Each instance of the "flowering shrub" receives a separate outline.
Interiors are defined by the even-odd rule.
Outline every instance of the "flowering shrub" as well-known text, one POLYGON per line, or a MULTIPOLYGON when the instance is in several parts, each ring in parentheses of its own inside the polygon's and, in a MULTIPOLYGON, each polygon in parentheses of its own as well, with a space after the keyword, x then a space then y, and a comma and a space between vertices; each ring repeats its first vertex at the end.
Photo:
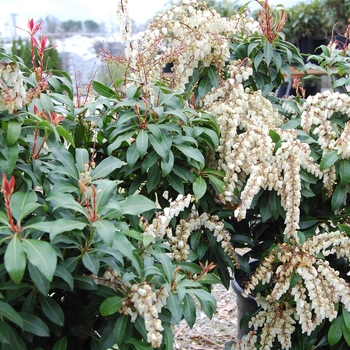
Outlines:
MULTIPOLYGON (((2 125, 0 161, 2 202, 0 208, 0 246, 2 270, 0 277, 0 341, 3 348, 110 349, 173 349, 172 326, 184 319, 192 327, 196 318, 195 297, 207 316, 212 317, 217 303, 210 293, 211 284, 222 283, 229 288, 231 269, 240 268, 249 273, 249 258, 258 258, 260 263, 245 290, 245 294, 255 293, 259 308, 249 321, 253 330, 233 346, 238 349, 274 348, 277 341, 283 349, 307 348, 350 344, 349 234, 347 198, 349 178, 349 95, 327 92, 303 100, 300 96, 278 100, 272 92, 284 79, 290 66, 301 67, 302 61, 295 47, 285 41, 279 32, 285 20, 285 12, 271 9, 265 1, 257 22, 250 19, 245 8, 230 18, 223 18, 201 3, 179 4, 154 20, 138 40, 132 41, 126 3, 121 0, 119 10, 127 50, 120 58, 101 51, 101 59, 124 66, 125 75, 108 87, 95 80, 86 88, 86 96, 74 96, 70 78, 65 72, 45 72, 40 60, 29 73, 17 57, 4 51, 0 52, 1 120, 2 125), (162 72, 166 63, 173 63, 173 72, 170 77, 162 72), (235 247, 251 248, 243 257, 236 253, 235 247)), ((28 26, 32 42, 32 56, 37 49, 41 60, 46 52, 45 38, 35 39, 41 27, 31 19, 28 26)))

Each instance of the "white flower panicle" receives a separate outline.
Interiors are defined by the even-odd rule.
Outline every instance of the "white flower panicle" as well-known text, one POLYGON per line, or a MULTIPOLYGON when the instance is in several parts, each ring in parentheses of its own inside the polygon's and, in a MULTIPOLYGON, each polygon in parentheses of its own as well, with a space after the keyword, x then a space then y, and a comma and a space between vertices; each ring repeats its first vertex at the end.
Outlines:
MULTIPOLYGON (((251 321, 250 326, 254 326, 256 330, 260 327, 264 327, 261 334, 260 344, 264 344, 269 350, 276 335, 283 349, 291 349, 291 343, 290 335, 294 330, 294 324, 297 319, 303 332, 309 335, 326 319, 333 321, 338 315, 336 304, 341 303, 346 310, 350 311, 350 284, 340 277, 338 271, 331 267, 328 261, 318 256, 328 256, 335 253, 338 258, 350 259, 350 239, 344 232, 334 231, 316 234, 299 245, 282 243, 277 246, 259 265, 242 293, 246 297, 254 291, 255 287, 259 284, 273 283, 271 293, 264 298, 257 296, 257 300, 263 309, 251 321), (285 303, 286 297, 293 296, 295 303, 294 308, 285 303), (293 276, 299 276, 294 287, 290 285, 293 276), (283 321, 275 317, 283 312, 283 321), (275 325, 277 321, 284 323, 275 325), (278 268, 274 267, 278 261, 278 268), (277 333, 281 333, 280 338, 277 333)), ((238 349, 243 349, 244 340, 238 349)))
POLYGON ((27 102, 26 92, 24 87, 23 76, 16 63, 9 63, 0 61, 0 91, 1 95, 0 102, 0 111, 6 111, 11 114, 18 110, 22 109, 27 102))
POLYGON ((147 331, 147 342, 151 344, 152 348, 157 348, 161 346, 163 337, 160 332, 163 331, 161 320, 158 318, 162 308, 166 303, 167 297, 170 295, 164 286, 159 289, 153 290, 151 285, 146 282, 131 285, 130 282, 121 282, 121 278, 116 270, 108 269, 101 278, 94 275, 89 276, 95 283, 107 286, 126 296, 122 303, 122 307, 119 312, 131 316, 131 322, 135 322, 136 318, 140 315, 144 320, 145 324, 145 328, 147 331))

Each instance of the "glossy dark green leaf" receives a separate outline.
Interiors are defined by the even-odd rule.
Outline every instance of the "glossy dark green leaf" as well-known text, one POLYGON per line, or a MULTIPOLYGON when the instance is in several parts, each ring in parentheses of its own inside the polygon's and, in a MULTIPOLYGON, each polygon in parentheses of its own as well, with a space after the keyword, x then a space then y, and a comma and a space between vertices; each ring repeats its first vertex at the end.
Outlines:
POLYGON ((107 86, 100 82, 95 80, 92 81, 92 86, 95 91, 102 96, 109 98, 113 97, 117 97, 116 92, 107 86))
POLYGON ((169 326, 165 325, 163 325, 164 331, 163 329, 164 343, 166 347, 165 350, 173 350, 174 348, 174 334, 172 330, 169 326))
POLYGON ((59 234, 65 232, 69 233, 74 230, 83 230, 86 225, 86 223, 79 221, 75 220, 71 220, 62 218, 63 219, 58 219, 52 222, 48 223, 47 224, 49 228, 50 236, 50 240, 52 240, 59 234))
POLYGON ((186 321, 190 328, 192 328, 195 323, 196 319, 196 307, 195 303, 190 295, 186 294, 183 300, 183 311, 184 317, 186 321))
POLYGON ((99 220, 93 223, 93 228, 94 226, 97 232, 97 233, 107 245, 111 245, 112 244, 115 237, 115 233, 116 229, 113 223, 109 221, 105 220, 99 220))
POLYGON ((182 179, 178 176, 174 174, 176 173, 171 172, 166 178, 171 186, 172 187, 173 187, 175 191, 181 194, 184 194, 184 185, 182 179))
POLYGON ((21 132, 21 123, 15 119, 12 119, 8 121, 7 126, 7 138, 6 138, 8 146, 13 146, 18 140, 20 136, 21 132))
POLYGON ((350 182, 350 161, 347 159, 342 159, 340 162, 339 173, 341 180, 341 184, 344 186, 348 185, 350 182))
POLYGON ((214 296, 210 293, 202 289, 186 289, 186 293, 195 295, 199 302, 201 306, 202 311, 211 319, 214 312, 215 312, 216 308, 216 300, 214 296))
POLYGON ((130 323, 130 319, 129 315, 127 315, 121 314, 118 318, 113 328, 113 336, 114 340, 119 347, 120 348, 122 347, 123 341, 125 337, 126 333, 126 329, 129 323, 130 323))
POLYGON ((339 182, 336 186, 332 195, 331 202, 332 210, 334 211, 340 208, 344 201, 346 196, 346 188, 340 183, 339 182))
POLYGON ((139 154, 139 155, 142 159, 146 153, 147 152, 149 139, 148 138, 148 133, 147 131, 142 129, 139 133, 136 139, 136 144, 139 154))
POLYGON ((343 307, 342 314, 342 315, 344 323, 349 330, 350 330, 350 312, 348 311, 344 308, 343 307))
POLYGON ((151 151, 153 152, 148 153, 142 163, 141 168, 142 173, 144 173, 153 166, 154 166, 157 161, 159 157, 159 156, 155 151, 151 151))
POLYGON ((277 191, 272 190, 269 194, 269 203, 271 212, 273 217, 277 220, 279 216, 280 212, 281 205, 280 198, 276 192, 277 191))
POLYGON ((172 319, 171 323, 174 324, 179 324, 182 318, 183 310, 183 306, 179 299, 178 295, 176 294, 170 293, 167 299, 167 301, 166 308, 170 311, 172 319))
POLYGON ((95 253, 93 252, 86 252, 82 257, 82 261, 85 267, 94 274, 97 275, 100 267, 100 263, 99 259, 95 253))
POLYGON ((75 163, 75 160, 70 152, 68 152, 63 146, 61 147, 52 148, 51 150, 54 156, 62 165, 65 170, 66 170, 67 174, 73 178, 78 180, 79 179, 79 175, 78 170, 75 163))
POLYGON ((199 149, 190 146, 184 145, 173 145, 178 149, 188 158, 193 159, 204 165, 205 162, 203 154, 201 153, 199 149))
POLYGON ((45 296, 39 295, 40 304, 42 309, 42 311, 49 320, 56 324, 63 327, 64 323, 65 317, 62 309, 60 305, 52 298, 48 296, 45 296))
POLYGON ((37 196, 34 191, 30 192, 15 192, 11 197, 11 210, 13 215, 20 224, 24 218, 31 213, 36 209, 41 206, 37 201, 37 196))
POLYGON ((73 138, 70 132, 68 131, 60 125, 57 125, 56 128, 57 134, 62 137, 74 147, 75 147, 75 143, 73 138))
POLYGON ((166 159, 164 160, 168 160, 169 158, 169 149, 165 140, 163 139, 165 138, 157 138, 152 134, 150 134, 149 137, 150 144, 152 145, 154 149, 160 157, 166 159))
POLYGON ((18 312, 10 305, 7 302, 3 301, 0 300, 0 314, 7 319, 17 325, 21 328, 23 329, 24 325, 24 322, 22 318, 18 312))
POLYGON ((68 338, 64 337, 57 340, 52 349, 53 350, 66 350, 67 348, 67 339, 68 338))
POLYGON ((85 164, 88 164, 89 166, 89 154, 87 150, 83 148, 76 148, 75 151, 75 155, 77 167, 80 173, 81 172, 85 172, 85 164))
POLYGON ((29 274, 31 279, 35 285, 38 291, 44 295, 47 295, 49 291, 50 287, 50 283, 44 275, 33 265, 29 262, 28 264, 28 268, 29 274))
POLYGON ((195 180, 193 184, 193 192, 197 199, 199 199, 203 197, 207 190, 207 184, 204 178, 200 176, 198 176, 195 180))
POLYGON ((116 169, 121 168, 123 164, 121 160, 115 157, 111 156, 104 159, 97 165, 95 169, 91 170, 91 174, 92 180, 98 179, 99 178, 103 178, 110 174, 116 169))
POLYGON ((332 166, 339 158, 337 151, 330 151, 324 155, 320 163, 320 170, 322 171, 332 166))
POLYGON ((57 266, 54 275, 60 278, 66 282, 72 291, 74 288, 74 278, 62 264, 58 265, 57 266))
POLYGON ((124 200, 120 202, 119 203, 120 206, 123 214, 136 215, 142 214, 147 211, 154 209, 156 207, 155 203, 146 197, 141 195, 132 195, 130 196, 129 196, 124 200))
POLYGON ((163 157, 161 160, 161 162, 162 176, 165 177, 173 170, 174 164, 174 160, 175 160, 173 152, 170 149, 169 154, 169 158, 167 162, 163 157))
POLYGON ((158 163, 154 163, 149 169, 148 173, 147 174, 147 178, 146 187, 149 194, 152 191, 159 185, 161 177, 161 168, 159 164, 158 163))
POLYGON ((22 245, 24 250, 27 255, 28 259, 48 280, 48 281, 52 281, 53 276, 56 268, 57 262, 57 258, 56 253, 52 246, 48 242, 31 239, 26 239, 22 241, 22 245))
POLYGON ((124 298, 117 296, 113 296, 104 300, 100 306, 100 308, 99 309, 102 316, 106 316, 111 315, 119 311, 122 305, 122 303, 124 300, 124 298))
POLYGON ((137 148, 136 142, 133 142, 128 148, 126 154, 126 161, 128 164, 130 168, 132 168, 138 160, 140 157, 139 152, 137 148))
POLYGON ((126 341, 124 342, 127 344, 131 344, 136 348, 134 349, 141 350, 153 350, 153 348, 147 343, 143 341, 135 339, 136 338, 130 338, 126 341))
POLYGON ((50 331, 48 327, 45 322, 44 322, 38 317, 32 314, 26 313, 24 312, 20 312, 20 316, 21 316, 24 322, 23 325, 23 329, 28 332, 32 333, 37 336, 42 337, 49 337, 50 335, 50 331))
POLYGON ((22 247, 22 243, 18 237, 18 235, 14 235, 7 247, 4 257, 4 261, 5 267, 11 278, 16 284, 19 284, 23 278, 26 266, 26 257, 22 247))
POLYGON ((4 157, 0 156, 0 168, 7 176, 11 176, 16 166, 17 160, 19 153, 19 148, 17 144, 12 145, 14 146, 9 146, 5 148, 2 150, 3 156, 4 157))
POLYGON ((340 340, 342 336, 342 319, 339 315, 339 317, 334 320, 333 320, 328 332, 328 339, 329 345, 333 346, 337 344, 340 340))
POLYGON ((350 329, 346 326, 345 322, 342 322, 342 333, 345 340, 348 346, 350 347, 350 329))

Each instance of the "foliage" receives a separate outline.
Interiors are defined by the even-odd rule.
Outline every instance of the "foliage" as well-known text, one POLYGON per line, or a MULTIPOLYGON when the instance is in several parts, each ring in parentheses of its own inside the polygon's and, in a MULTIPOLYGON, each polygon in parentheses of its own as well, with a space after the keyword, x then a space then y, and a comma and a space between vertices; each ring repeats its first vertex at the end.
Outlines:
MULTIPOLYGON (((270 9, 264 1, 257 21, 248 18, 246 6, 230 18, 224 18, 203 3, 179 4, 155 19, 137 40, 132 39, 126 4, 119 2, 122 34, 126 41, 126 52, 118 58, 101 51, 101 58, 122 67, 123 74, 109 86, 93 80, 83 96, 74 96, 70 77, 64 72, 46 72, 43 61, 47 51, 45 36, 36 40, 41 25, 29 20, 28 29, 31 39, 33 72, 25 68, 19 57, 4 51, 0 53, 1 100, 0 169, 2 177, 0 215, 0 342, 3 349, 49 348, 58 349, 173 349, 172 326, 185 319, 192 328, 196 318, 195 298, 209 318, 215 310, 216 302, 210 292, 211 284, 220 283, 230 287, 230 270, 238 268, 250 274, 249 259, 258 259, 259 266, 245 289, 245 294, 254 293, 260 308, 250 321, 252 332, 233 346, 237 349, 275 348, 300 349, 343 347, 349 346, 349 260, 350 244, 348 215, 349 153, 349 115, 350 97, 347 92, 328 92, 304 99, 299 95, 279 100, 272 92, 283 80, 290 64, 306 69, 296 48, 284 40, 280 32, 285 20, 284 8, 270 9), (163 73, 163 67, 171 61, 174 73, 169 77, 163 73), (249 248, 242 257, 235 252, 236 247, 249 248), (37 51, 39 63, 33 58, 37 51)), ((325 71, 346 76, 347 54, 328 71, 333 52, 324 49, 324 55, 317 60, 325 71)), ((334 87, 347 86, 347 80, 341 79, 334 87)))
POLYGON ((307 38, 323 38, 331 34, 331 27, 327 26, 329 25, 328 19, 330 15, 326 8, 323 0, 312 0, 308 1, 302 1, 293 6, 288 9, 289 14, 289 18, 283 30, 288 40, 296 45, 298 39, 307 38))

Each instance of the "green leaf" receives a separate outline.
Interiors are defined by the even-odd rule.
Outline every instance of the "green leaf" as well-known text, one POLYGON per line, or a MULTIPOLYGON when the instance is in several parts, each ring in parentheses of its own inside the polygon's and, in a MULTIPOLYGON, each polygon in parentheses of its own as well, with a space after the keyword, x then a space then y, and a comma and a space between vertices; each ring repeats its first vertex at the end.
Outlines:
POLYGON ((344 186, 348 185, 350 182, 350 161, 347 159, 342 159, 340 162, 339 173, 341 181, 341 184, 344 186))
POLYGON ((163 252, 151 251, 150 253, 154 256, 161 265, 161 266, 170 285, 172 284, 174 277, 174 273, 175 267, 172 263, 169 256, 163 252))
POLYGON ((24 250, 27 255, 28 259, 48 280, 48 281, 52 281, 54 273, 56 268, 57 262, 57 258, 56 253, 52 246, 48 242, 31 239, 26 239, 22 241, 22 245, 24 250))
POLYGON ((40 337, 49 337, 50 335, 50 331, 47 325, 38 317, 32 314, 27 313, 23 312, 20 312, 20 316, 22 317, 24 322, 23 324, 23 328, 24 330, 33 334, 40 337))
POLYGON ((147 343, 143 341, 135 339, 130 337, 127 341, 124 342, 127 344, 132 344, 136 350, 153 350, 153 348, 147 343))
POLYGON ((211 81, 210 76, 204 76, 200 81, 198 88, 198 97, 199 99, 206 95, 209 91, 210 92, 213 86, 211 81))
POLYGON ((114 340, 119 347, 120 348, 121 348, 123 343, 124 337, 125 339, 127 325, 130 323, 130 319, 128 315, 121 314, 118 318, 113 328, 113 336, 114 340))
POLYGON ((342 326, 342 333, 345 340, 348 346, 350 346, 350 330, 343 321, 342 326))
POLYGON ((81 231, 85 228, 86 224, 86 223, 80 221, 74 220, 70 220, 62 218, 63 219, 58 219, 52 222, 46 223, 48 226, 48 230, 50 233, 50 238, 51 242, 58 234, 65 232, 69 233, 73 231, 73 230, 77 230, 81 231))
POLYGON ((94 274, 97 275, 99 270, 100 264, 99 258, 93 253, 95 252, 86 252, 82 257, 82 261, 85 267, 89 270, 94 274))
POLYGON ((43 312, 48 319, 54 323, 60 326, 64 326, 64 314, 60 305, 54 300, 51 298, 52 297, 39 295, 40 304, 43 312))
POLYGON ((339 315, 339 317, 334 320, 333 320, 328 332, 328 341, 330 346, 336 345, 340 340, 342 336, 342 319, 339 315))
POLYGON ((269 66, 271 62, 273 55, 273 51, 272 44, 270 42, 266 42, 266 44, 264 46, 263 50, 266 64, 269 66))
POLYGON ((115 232, 116 230, 114 225, 112 222, 104 220, 101 220, 94 222, 93 225, 96 229, 97 233, 107 245, 112 245, 113 241, 115 237, 115 232))
POLYGON ((194 294, 198 300, 201 306, 203 312, 211 319, 212 316, 215 311, 216 307, 216 300, 214 296, 208 292, 202 289, 186 289, 186 293, 189 294, 194 294))
POLYGON ((113 296, 104 300, 100 306, 100 308, 99 309, 102 316, 106 316, 114 314, 119 311, 122 305, 122 303, 125 299, 121 297, 117 296, 113 296))
POLYGON ((147 131, 145 130, 141 130, 136 139, 136 144, 139 154, 140 157, 142 158, 146 153, 148 148, 148 144, 149 140, 147 131))
POLYGON ((163 138, 157 138, 153 134, 149 135, 149 140, 154 149, 160 157, 165 159, 168 160, 169 158, 169 150, 167 142, 163 138))
POLYGON ((156 188, 159 184, 161 176, 161 169, 158 163, 154 163, 149 169, 148 173, 147 174, 147 179, 146 186, 148 193, 149 193, 156 188))
POLYGON ((343 320, 347 328, 350 330, 350 312, 348 311, 344 308, 343 307, 342 314, 343 320))
POLYGON ((340 208, 343 203, 346 196, 346 188, 340 183, 339 182, 336 186, 334 191, 332 195, 331 202, 332 210, 334 211, 340 208))
POLYGON ((39 292, 46 296, 48 294, 50 287, 50 283, 44 275, 33 265, 29 262, 28 265, 28 269, 30 277, 39 292))
POLYGON ((57 265, 56 270, 54 275, 60 278, 66 282, 72 291, 74 288, 74 279, 73 277, 63 265, 57 265))
POLYGON ((66 350, 67 348, 67 339, 68 338, 64 337, 57 340, 52 349, 53 350, 66 350))
POLYGON ((156 206, 154 202, 147 198, 141 195, 131 195, 133 196, 129 196, 124 200, 120 202, 119 203, 120 207, 123 214, 136 215, 142 214, 147 211, 154 209, 155 209, 156 206))
POLYGON ((278 219, 280 212, 281 205, 280 201, 280 197, 278 195, 276 191, 272 190, 269 194, 269 203, 272 215, 276 220, 278 219))
POLYGON ((42 109, 42 111, 49 112, 47 111, 53 112, 54 110, 54 105, 50 97, 46 94, 40 94, 40 101, 42 109))
POLYGON ((7 138, 6 138, 8 146, 12 146, 16 144, 20 136, 21 132, 21 123, 15 119, 12 119, 8 121, 7 126, 8 124, 7 133, 7 138))
POLYGON ((205 160, 203 155, 199 149, 185 145, 181 145, 175 144, 173 145, 178 149, 188 158, 193 159, 197 161, 201 164, 203 165, 205 164, 205 160))
POLYGON ((36 193, 34 191, 30 192, 15 192, 11 197, 11 210, 13 215, 18 222, 21 223, 24 218, 31 213, 36 209, 41 206, 37 201, 37 197, 36 193))
POLYGON ((61 125, 57 125, 56 128, 57 133, 67 141, 74 147, 75 147, 75 143, 71 133, 68 131, 63 127, 61 125))
POLYGON ((182 318, 183 310, 183 306, 181 303, 177 294, 172 294, 172 293, 168 296, 167 301, 167 303, 165 307, 166 308, 170 311, 172 319, 170 323, 175 325, 179 324, 182 318))
POLYGON ((21 242, 17 235, 14 235, 7 247, 4 257, 4 261, 5 267, 11 278, 16 284, 19 284, 23 278, 26 266, 26 257, 24 252, 22 246, 21 242))
POLYGON ((163 158, 162 157, 161 162, 162 176, 165 177, 171 172, 174 166, 174 155, 172 151, 170 149, 169 154, 169 160, 167 161, 163 158))
POLYGON ((164 331, 163 329, 164 341, 166 347, 165 350, 173 350, 174 348, 174 335, 172 330, 169 326, 165 325, 163 325, 164 331))
POLYGON ((16 144, 12 146, 9 146, 3 149, 3 158, 0 154, 0 168, 7 176, 11 176, 16 166, 18 156, 19 152, 19 148, 17 144, 16 144))
POLYGON ((24 326, 24 322, 21 316, 20 315, 12 306, 5 302, 0 300, 0 315, 1 315, 17 325, 21 328, 23 329, 24 326))
POLYGON ((107 86, 100 82, 93 80, 92 82, 92 86, 96 93, 104 97, 110 98, 113 97, 117 97, 116 92, 107 86))
POLYGON ((63 146, 61 147, 54 147, 51 149, 52 153, 57 160, 61 163, 63 167, 67 172, 67 174, 73 178, 78 180, 79 179, 79 175, 78 170, 76 166, 75 161, 71 153, 69 152, 63 146))
POLYGON ((123 164, 121 160, 115 157, 111 156, 102 160, 96 167, 96 168, 91 171, 91 176, 93 181, 94 180, 99 178, 103 178, 110 174, 116 169, 121 168, 123 164))
POLYGON ((78 172, 84 172, 85 170, 85 164, 89 164, 89 154, 87 150, 83 148, 76 148, 75 151, 75 156, 78 170, 80 171, 78 172))
POLYGON ((320 163, 320 170, 322 171, 332 166, 339 158, 337 151, 333 150, 335 151, 331 151, 324 155, 320 163))
POLYGON ((184 194, 184 185, 182 179, 174 173, 172 171, 166 178, 175 191, 181 194, 184 194))
POLYGON ((128 148, 126 154, 126 162, 127 162, 129 167, 132 168, 138 160, 140 156, 139 157, 139 152, 137 148, 137 146, 135 142, 133 142, 128 148))
POLYGON ((199 199, 203 197, 207 190, 207 184, 204 178, 200 176, 198 176, 195 180, 193 184, 193 192, 197 199, 199 199))
POLYGON ((183 311, 185 319, 190 328, 192 328, 195 323, 196 319, 196 307, 195 303, 190 295, 186 294, 183 300, 184 306, 183 311))

